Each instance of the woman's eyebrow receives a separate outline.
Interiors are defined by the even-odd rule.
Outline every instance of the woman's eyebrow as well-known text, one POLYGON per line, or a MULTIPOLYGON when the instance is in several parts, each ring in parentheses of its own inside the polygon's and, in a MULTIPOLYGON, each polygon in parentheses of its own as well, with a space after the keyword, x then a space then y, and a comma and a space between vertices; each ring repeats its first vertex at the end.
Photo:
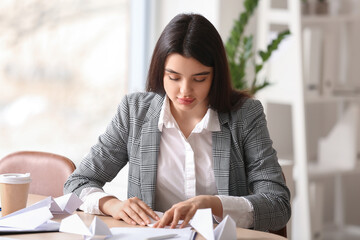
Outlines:
MULTIPOLYGON (((199 76, 206 75, 210 74, 210 71, 206 71, 198 73, 191 75, 194 76, 199 76)), ((170 73, 181 75, 182 75, 182 74, 175 71, 171 69, 166 68, 165 71, 166 71, 170 73)))
POLYGON ((181 75, 181 74, 171 69, 166 68, 165 71, 167 71, 167 72, 181 75))
POLYGON ((211 73, 209 71, 205 71, 203 72, 197 73, 192 76, 195 76, 208 75, 211 73))

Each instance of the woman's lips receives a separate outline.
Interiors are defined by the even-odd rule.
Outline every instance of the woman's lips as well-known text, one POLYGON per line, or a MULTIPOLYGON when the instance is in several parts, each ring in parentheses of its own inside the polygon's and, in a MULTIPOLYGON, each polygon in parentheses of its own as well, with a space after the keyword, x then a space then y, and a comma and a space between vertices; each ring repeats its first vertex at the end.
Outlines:
POLYGON ((195 99, 193 98, 178 98, 178 102, 181 104, 188 105, 192 103, 195 99))

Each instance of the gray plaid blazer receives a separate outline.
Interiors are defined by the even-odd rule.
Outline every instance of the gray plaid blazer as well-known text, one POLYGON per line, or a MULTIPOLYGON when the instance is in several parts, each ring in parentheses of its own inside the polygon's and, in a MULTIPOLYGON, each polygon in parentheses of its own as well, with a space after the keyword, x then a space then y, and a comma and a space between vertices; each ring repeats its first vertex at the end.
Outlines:
MULTIPOLYGON (((216 183, 219 195, 243 196, 251 202, 254 208, 254 229, 261 230, 276 230, 284 227, 291 215, 290 194, 285 184, 281 168, 278 163, 276 153, 272 146, 272 142, 269 136, 264 112, 261 104, 258 100, 248 99, 239 110, 228 113, 219 113, 219 120, 221 127, 221 132, 213 132, 213 164, 216 183)), ((158 128, 158 121, 164 97, 155 93, 145 92, 147 93, 136 93, 125 96, 118 108, 117 113, 108 126, 104 134, 99 137, 98 142, 91 150, 65 184, 64 193, 75 192, 78 196, 83 189, 89 187, 102 188, 106 182, 110 182, 125 165, 129 163, 128 188, 128 197, 138 197, 154 209, 155 205, 155 194, 157 174, 157 160, 159 152, 161 133, 158 128)))

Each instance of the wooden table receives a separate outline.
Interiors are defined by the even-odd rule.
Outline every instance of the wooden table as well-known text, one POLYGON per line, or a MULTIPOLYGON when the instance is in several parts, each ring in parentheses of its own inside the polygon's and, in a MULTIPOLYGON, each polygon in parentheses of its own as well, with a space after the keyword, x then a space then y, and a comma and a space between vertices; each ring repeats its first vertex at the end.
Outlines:
MULTIPOLYGON (((77 239, 80 240, 84 240, 82 235, 58 232, 50 232, 48 233, 17 234, 9 235, 0 235, 0 237, 3 237, 17 239, 35 239, 58 240, 73 240, 77 239)), ((274 234, 258 231, 240 228, 237 228, 237 239, 246 239, 253 240, 257 239, 276 240, 282 240, 286 238, 279 236, 274 234)), ((125 222, 116 220, 111 217, 107 216, 98 216, 107 224, 109 228, 114 227, 135 227, 142 228, 139 226, 134 226, 126 224, 125 222)), ((89 214, 80 211, 75 213, 79 215, 79 216, 85 223, 88 227, 90 225, 95 215, 89 214)), ((45 198, 44 196, 29 194, 28 205, 35 203, 45 198)), ((53 220, 60 222, 65 216, 54 215, 56 216, 53 220)), ((200 240, 204 239, 199 233, 195 240, 200 240)))

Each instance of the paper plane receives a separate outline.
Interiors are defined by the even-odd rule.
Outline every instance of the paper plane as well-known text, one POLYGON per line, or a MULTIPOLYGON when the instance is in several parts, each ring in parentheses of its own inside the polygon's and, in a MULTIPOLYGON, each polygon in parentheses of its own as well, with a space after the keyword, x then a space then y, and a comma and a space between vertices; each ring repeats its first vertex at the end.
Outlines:
POLYGON ((218 225, 214 230, 213 228, 212 213, 210 208, 206 209, 198 209, 191 221, 190 224, 199 233, 208 240, 236 240, 236 224, 231 217, 227 215, 218 225))
POLYGON ((53 214, 71 214, 83 203, 75 194, 71 193, 57 198, 48 197, 28 207, 19 210, 1 218, 0 219, 0 232, 8 232, 37 231, 57 231, 60 224, 49 220, 53 218, 53 214))
POLYGON ((49 204, 50 206, 52 199, 49 197, 41 201, 36 203, 26 208, 19 210, 1 218, 0 219, 0 232, 14 232, 35 231, 33 232, 40 231, 57 231, 59 228, 59 223, 54 222, 49 220, 54 217, 53 216, 49 209, 49 204))
POLYGON ((75 194, 74 193, 71 193, 67 194, 57 198, 52 198, 53 202, 51 203, 50 210, 52 213, 53 214, 71 214, 83 203, 81 199, 75 194))
POLYGON ((96 239, 104 239, 107 237, 111 236, 112 234, 110 230, 106 224, 99 218, 95 216, 94 220, 92 222, 90 227, 88 228, 77 214, 75 214, 65 218, 61 221, 59 232, 64 232, 83 235, 85 240, 96 239))

